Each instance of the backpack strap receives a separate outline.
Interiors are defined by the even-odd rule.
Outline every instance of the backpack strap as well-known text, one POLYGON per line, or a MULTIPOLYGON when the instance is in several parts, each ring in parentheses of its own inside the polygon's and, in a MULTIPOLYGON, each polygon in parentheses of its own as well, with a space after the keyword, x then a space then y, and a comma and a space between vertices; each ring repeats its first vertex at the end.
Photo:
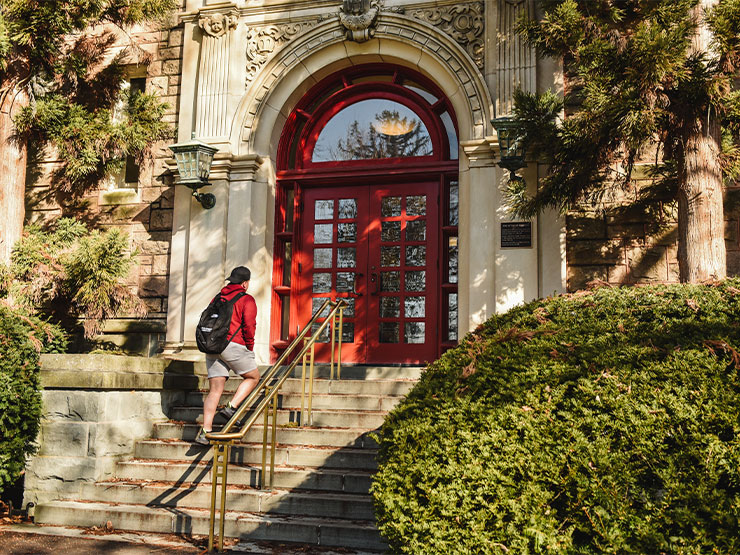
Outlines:
MULTIPOLYGON (((232 318, 233 316, 233 308, 237 301, 246 295, 246 291, 241 293, 237 294, 234 298, 227 302, 233 303, 232 304, 232 318)), ((234 337, 239 333, 243 326, 243 322, 240 322, 239 326, 237 329, 228 340, 227 344, 231 342, 234 337)))

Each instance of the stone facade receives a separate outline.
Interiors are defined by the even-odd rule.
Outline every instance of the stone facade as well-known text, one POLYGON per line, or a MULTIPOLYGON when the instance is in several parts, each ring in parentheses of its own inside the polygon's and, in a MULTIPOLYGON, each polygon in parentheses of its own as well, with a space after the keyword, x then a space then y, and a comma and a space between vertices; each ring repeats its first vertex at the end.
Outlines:
MULTIPOLYGON (((26 217, 28 222, 47 221, 61 215, 72 215, 100 228, 117 227, 129 235, 131 250, 137 252, 137 263, 129 277, 129 282, 146 304, 148 311, 146 322, 123 318, 107 324, 102 339, 127 351, 151 354, 156 353, 164 337, 167 303, 169 263, 174 201, 173 180, 166 161, 172 156, 167 147, 172 142, 166 141, 152 148, 152 161, 140 168, 138 188, 110 189, 105 185, 89 193, 73 206, 61 206, 54 201, 54 190, 50 185, 52 173, 58 165, 51 153, 29 169, 29 180, 27 187, 26 217)), ((135 76, 146 77, 146 92, 157 94, 168 106, 164 119, 171 124, 174 137, 178 119, 183 39, 183 27, 174 19, 172 27, 163 29, 135 29, 129 36, 140 49, 123 60, 135 76)))
POLYGON ((194 366, 165 360, 106 355, 41 355, 41 372, 43 412, 37 455, 30 459, 26 469, 24 505, 62 498, 78 499, 82 485, 111 477, 116 462, 133 455, 135 441, 151 437, 154 422, 167 420, 170 407, 183 403, 187 390, 196 389, 204 378, 196 375, 194 366))
MULTIPOLYGON (((128 232, 139 263, 129 279, 150 308, 146 324, 123 320, 108 324, 107 339, 127 349, 154 354, 163 342, 169 353, 192 349, 195 321, 232 267, 246 263, 253 271, 252 290, 261 317, 255 347, 261 363, 270 360, 270 326, 278 147, 283 127, 300 98, 323 78, 362 64, 392 64, 409 68, 429 78, 448 97, 457 117, 460 193, 458 314, 460 337, 495 313, 532 298, 578 289, 594 279, 610 283, 677 282, 675 217, 666 213, 659 219, 635 207, 614 208, 626 197, 595 209, 586 207, 563 218, 549 211, 532 220, 532 247, 501 248, 501 224, 510 220, 500 189, 506 174, 498 165, 498 140, 489 120, 511 112, 513 90, 519 86, 529 91, 563 90, 562 74, 556 61, 538 59, 513 31, 517 19, 536 10, 533 0, 502 0, 459 2, 448 0, 388 0, 356 3, 271 0, 264 1, 186 0, 169 29, 140 32, 134 36, 151 56, 146 66, 147 90, 156 92, 171 105, 166 119, 173 124, 173 141, 189 140, 192 134, 218 148, 208 189, 218 198, 215 208, 205 211, 184 187, 173 186, 175 171, 166 143, 155 147, 153 164, 143 170, 137 191, 100 191, 88 195, 83 213, 98 225, 120 227, 128 232)), ((728 272, 740 273, 740 231, 735 188, 727 192, 728 272)), ((44 177, 55 164, 48 160, 38 167, 39 182, 29 184, 29 219, 33 221, 60 214, 59 208, 43 200, 44 177)), ((533 161, 521 172, 532 188, 544 168, 533 161)))
MULTIPOLYGON (((620 193, 617 197, 594 208, 571 211, 567 216, 567 283, 569 292, 587 287, 591 282, 617 285, 624 284, 677 283, 679 279, 677 255, 677 222, 675 210, 667 206, 662 209, 652 210, 631 201, 637 198, 636 190, 620 193)), ((727 275, 740 275, 740 187, 728 187, 725 192, 725 243, 727 251, 727 275)))

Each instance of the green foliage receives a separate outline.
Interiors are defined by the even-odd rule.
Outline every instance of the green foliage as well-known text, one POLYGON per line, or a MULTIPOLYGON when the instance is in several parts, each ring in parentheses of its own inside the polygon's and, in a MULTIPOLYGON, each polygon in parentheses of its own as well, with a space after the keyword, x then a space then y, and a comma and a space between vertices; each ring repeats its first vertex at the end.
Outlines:
POLYGON ((516 98, 516 113, 532 142, 530 151, 552 163, 534 195, 526 195, 515 182, 509 192, 514 210, 522 217, 531 217, 544 207, 567 211, 585 202, 598 203, 608 188, 629 185, 636 160, 646 161, 649 152, 654 165, 653 174, 657 184, 665 189, 671 187, 675 195, 681 178, 680 165, 684 158, 684 146, 687 133, 695 133, 695 124, 718 116, 725 131, 723 159, 707 163, 718 163, 729 178, 740 173, 740 158, 736 147, 740 142, 740 106, 735 78, 740 42, 740 0, 721 0, 709 14, 706 20, 714 35, 714 51, 692 53, 691 40, 697 28, 697 20, 692 16, 699 0, 633 0, 622 2, 583 0, 546 0, 541 3, 543 17, 538 21, 521 21, 518 31, 542 54, 563 60, 566 78, 564 105, 565 118, 560 120, 550 92, 544 95, 520 93, 516 98), (660 155, 657 159, 651 150, 657 143, 660 155))
POLYGON ((18 305, 33 313, 48 316, 72 329, 74 325, 69 316, 84 318, 85 336, 89 338, 99 333, 104 320, 123 314, 144 315, 145 309, 142 301, 126 286, 125 281, 133 261, 133 255, 129 252, 126 237, 117 229, 89 231, 80 221, 69 218, 61 218, 50 231, 34 226, 27 227, 24 236, 14 247, 10 268, 5 271, 14 279, 5 293, 18 305))
POLYGON ((56 327, 48 323, 13 310, 0 303, 0 492, 6 486, 14 482, 23 470, 27 456, 34 452, 35 447, 34 442, 38 433, 41 413, 41 402, 38 359, 40 352, 63 352, 66 348, 66 340, 63 333, 56 327))
POLYGON ((380 431, 379 469, 372 488, 380 532, 389 540, 392 553, 517 554, 734 554, 740 552, 740 379, 740 279, 715 284, 602 289, 537 301, 490 319, 427 369, 416 387, 389 416, 380 431))
POLYGON ((173 130, 162 120, 166 105, 151 95, 137 94, 130 98, 120 90, 124 74, 121 64, 124 52, 116 56, 111 55, 114 47, 120 50, 122 33, 115 33, 116 28, 125 30, 133 25, 161 23, 178 4, 175 0, 0 0, 0 90, 24 87, 31 98, 30 105, 22 109, 14 120, 20 138, 40 144, 52 144, 63 164, 55 179, 61 190, 78 194, 96 185, 100 179, 120 169, 127 155, 143 160, 153 142, 170 138, 173 130), (128 106, 123 110, 117 109, 121 105, 128 106))

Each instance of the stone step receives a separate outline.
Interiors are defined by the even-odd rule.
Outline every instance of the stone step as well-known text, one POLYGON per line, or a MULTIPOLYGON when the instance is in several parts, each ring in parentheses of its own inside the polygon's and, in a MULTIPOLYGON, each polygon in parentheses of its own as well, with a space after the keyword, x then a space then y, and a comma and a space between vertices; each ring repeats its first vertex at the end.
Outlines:
MULTIPOLYGON (((201 362, 182 364, 180 361, 154 373, 143 373, 125 374, 113 372, 99 372, 94 376, 96 387, 104 387, 106 384, 111 387, 158 389, 164 386, 170 389, 178 389, 187 390, 208 388, 205 363, 201 362)), ((421 375, 422 369, 417 367, 408 368, 390 367, 360 367, 343 366, 341 379, 335 381, 360 383, 378 381, 387 381, 401 383, 415 383, 421 375)), ((44 370, 42 377, 46 386, 62 387, 79 372, 72 370, 54 370, 44 370)), ((329 365, 316 367, 315 378, 322 379, 330 379, 329 365)), ((294 378, 300 378, 301 370, 300 365, 293 373, 294 378)), ((265 375, 270 367, 260 366, 261 375, 265 375)), ((241 380, 232 374, 230 379, 235 384, 241 380)), ((227 388, 233 388, 237 386, 227 383, 227 388)), ((380 385, 381 390, 386 385, 380 385)))
MULTIPOLYGON (((321 492, 295 492, 275 489, 269 491, 229 485, 226 492, 226 505, 229 511, 342 519, 374 521, 374 516, 370 495, 321 492)), ((81 498, 87 501, 144 505, 158 507, 210 509, 211 487, 192 484, 165 483, 108 481, 82 485, 81 498)))
MULTIPOLYGON (((360 449, 347 447, 339 448, 326 448, 278 445, 275 451, 275 465, 350 469, 357 470, 376 470, 376 449, 360 449)), ((182 441, 145 440, 135 443, 135 457, 143 459, 154 459, 184 461, 208 461, 212 459, 212 448, 182 441)), ((231 449, 230 462, 241 464, 261 464, 262 456, 262 443, 258 444, 237 444, 231 449)))
MULTIPOLYGON (((368 430, 375 430, 382 425, 387 412, 383 411, 369 411, 316 409, 312 411, 313 417, 313 426, 319 428, 358 428, 368 430)), ((198 407, 179 406, 171 409, 169 416, 173 420, 189 423, 202 423, 202 409, 198 407)), ((283 408, 278 410, 278 426, 284 426, 290 424, 299 425, 301 420, 299 407, 283 408)))
MULTIPOLYGON (((378 448, 377 442, 370 437, 370 432, 363 429, 320 428, 288 426, 278 427, 276 437, 279 444, 339 447, 378 448)), ((192 441, 201 427, 197 424, 190 424, 175 422, 155 423, 154 430, 154 439, 175 439, 187 441, 192 441)), ((246 433, 245 442, 250 443, 262 443, 264 427, 260 425, 255 425, 246 433)), ((221 427, 215 426, 216 431, 221 427)), ((267 434, 271 433, 270 427, 267 434)))
MULTIPOLYGON (((322 378, 314 380, 314 394, 331 394, 394 396, 405 396, 417 382, 412 380, 356 380, 348 379, 334 380, 322 378)), ((288 378, 284 383, 281 389, 281 393, 301 393, 301 380, 300 375, 296 378, 288 378)), ((242 380, 234 376, 230 376, 225 386, 225 393, 233 392, 242 380)), ((308 390, 308 378, 306 384, 306 393, 308 390)), ((207 392, 207 385, 203 390, 207 392)))
MULTIPOLYGON (((426 367, 421 366, 378 366, 358 364, 351 364, 343 363, 341 370, 341 380, 418 380, 426 367)), ((330 365, 328 364, 316 364, 314 372, 316 377, 323 378, 330 378, 330 365)), ((300 377, 302 370, 300 363, 293 371, 294 377, 300 377)), ((336 365, 335 367, 335 378, 336 376, 336 365)), ((307 364, 307 373, 309 367, 307 364)))
MULTIPOLYGON (((329 409, 340 410, 344 409, 357 410, 368 410, 389 412, 404 398, 399 396, 356 395, 346 394, 318 394, 314 393, 312 397, 312 407, 316 409, 329 409)), ((297 408, 301 407, 301 393, 281 393, 278 397, 278 407, 297 408)), ((201 407, 206 394, 201 392, 192 392, 187 395, 185 402, 188 406, 201 407)), ((221 396, 221 403, 225 404, 232 399, 233 394, 226 393, 221 396)), ((308 406, 308 393, 304 398, 304 406, 308 406)))
MULTIPOLYGON (((331 469, 307 469, 299 467, 276 466, 273 484, 276 488, 300 490, 329 491, 340 493, 355 493, 368 494, 373 475, 370 471, 331 469)), ((211 464, 203 462, 191 463, 169 461, 166 465, 158 460, 133 460, 119 462, 115 474, 122 479, 188 483, 211 483, 211 464)), ((261 464, 251 466, 231 464, 228 469, 228 483, 240 486, 260 487, 261 479, 261 464)))
MULTIPOLYGON (((209 531, 209 511, 205 509, 156 508, 140 505, 69 501, 55 501, 38 505, 35 509, 35 523, 42 524, 88 527, 104 525, 109 520, 115 529, 167 533, 207 535, 209 531)), ((224 535, 228 537, 237 537, 245 540, 295 542, 317 545, 384 551, 387 547, 373 524, 366 521, 357 521, 309 517, 288 517, 226 511, 224 535)))

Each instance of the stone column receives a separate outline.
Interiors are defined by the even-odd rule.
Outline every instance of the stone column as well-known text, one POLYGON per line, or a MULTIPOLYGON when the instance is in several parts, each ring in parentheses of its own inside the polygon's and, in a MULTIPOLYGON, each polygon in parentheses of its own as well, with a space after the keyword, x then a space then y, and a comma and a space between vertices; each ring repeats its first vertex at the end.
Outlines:
POLYGON ((258 312, 257 332, 255 339, 255 351, 259 361, 266 363, 269 359, 269 338, 272 286, 272 261, 274 209, 275 204, 274 187, 270 186, 269 173, 270 163, 264 163, 262 158, 256 155, 243 155, 232 159, 230 174, 228 219, 226 229, 225 273, 227 274, 234 266, 247 265, 252 272, 249 292, 256 300, 258 312))
POLYGON ((460 266, 458 307, 459 315, 460 336, 472 330, 494 314, 496 304, 495 275, 497 270, 494 264, 496 253, 495 243, 496 233, 496 215, 499 194, 497 184, 498 169, 495 164, 494 156, 495 152, 489 139, 482 139, 462 142, 461 146, 466 158, 461 159, 460 180, 460 189, 459 262, 460 266))
MULTIPOLYGON (((191 209, 197 209, 199 205, 194 206, 190 190, 186 187, 176 185, 175 190, 169 278, 167 325, 165 351, 174 350, 182 346, 184 339, 184 328, 185 294, 187 287, 187 274, 191 209)), ((186 21, 184 25, 183 40, 182 83, 193 83, 197 81, 201 35, 195 23, 186 21)), ((196 92, 195 87, 181 87, 180 105, 178 125, 178 142, 188 141, 192 134, 196 92)), ((174 160, 170 167, 176 172, 174 160)))
MULTIPOLYGON (((513 216, 509 211, 502 190, 509 177, 509 171, 497 167, 495 186, 496 192, 495 236, 496 252, 495 262, 496 266, 496 313, 503 312, 519 304, 535 299, 540 296, 539 283, 539 250, 538 217, 531 219, 531 247, 501 247, 501 233, 502 223, 510 221, 525 221, 513 216)), ((537 163, 531 163, 519 172, 530 188, 536 187, 537 179, 537 163)), ((499 160, 499 150, 496 142, 496 160, 499 160)))

